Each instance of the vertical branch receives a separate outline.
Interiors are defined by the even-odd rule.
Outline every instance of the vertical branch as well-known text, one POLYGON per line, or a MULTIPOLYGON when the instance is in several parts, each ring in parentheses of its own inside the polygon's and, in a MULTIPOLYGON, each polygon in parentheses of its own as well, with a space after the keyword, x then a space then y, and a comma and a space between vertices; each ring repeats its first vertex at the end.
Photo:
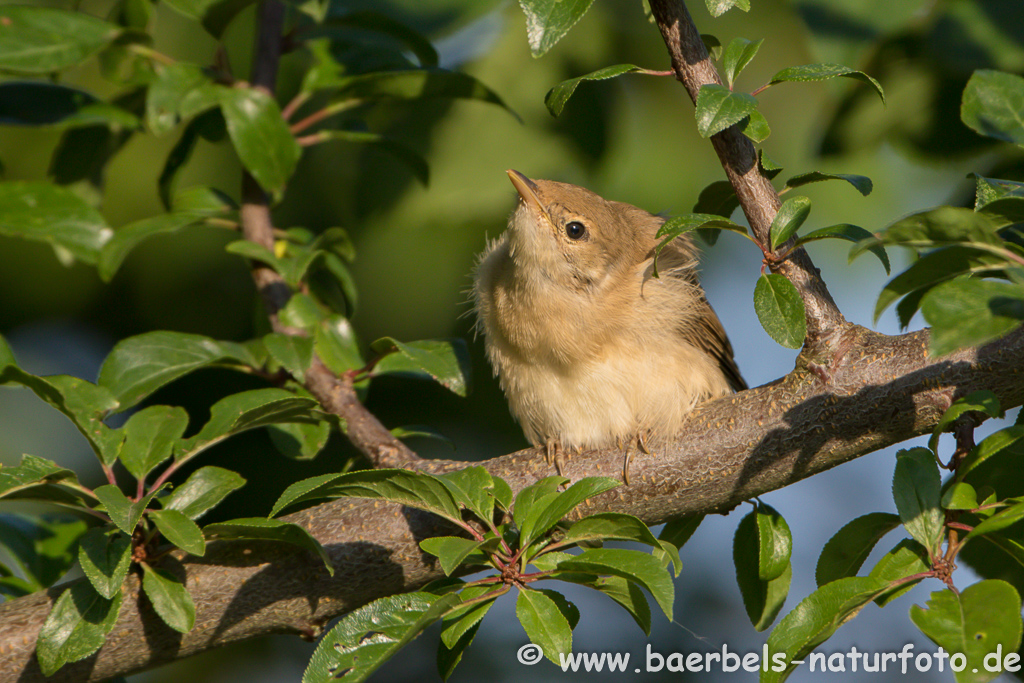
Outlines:
MULTIPOLYGON (((772 221, 780 205, 780 200, 770 181, 761 174, 756 151, 752 142, 735 125, 711 137, 711 141, 756 238, 764 246, 770 245, 769 232, 772 221)), ((694 104, 702 85, 722 83, 683 0, 650 0, 651 9, 669 52, 676 77, 685 86, 694 104)), ((831 346, 847 323, 839 310, 805 251, 801 248, 794 251, 786 260, 772 265, 773 271, 783 274, 796 286, 805 304, 808 332, 805 347, 812 352, 824 350, 831 346)))
MULTIPOLYGON (((359 401, 350 378, 338 378, 316 356, 306 376, 305 385, 327 411, 340 416, 344 422, 344 431, 350 442, 370 459, 375 467, 408 467, 419 461, 418 457, 382 425, 359 401)), ((274 96, 280 56, 285 7, 281 0, 261 0, 258 10, 257 35, 250 80, 251 86, 274 96)), ((244 172, 242 182, 241 224, 244 238, 274 251, 273 225, 268 196, 250 173, 244 172)), ((291 290, 278 273, 262 264, 253 263, 252 275, 275 332, 302 336, 305 331, 282 324, 278 315, 291 296, 291 290)))

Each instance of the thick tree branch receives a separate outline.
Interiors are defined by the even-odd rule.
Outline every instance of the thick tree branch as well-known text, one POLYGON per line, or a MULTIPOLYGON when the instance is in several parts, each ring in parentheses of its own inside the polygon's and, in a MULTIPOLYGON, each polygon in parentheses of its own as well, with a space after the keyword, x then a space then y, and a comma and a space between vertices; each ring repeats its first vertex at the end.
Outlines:
MULTIPOLYGON (((769 179, 762 175, 753 143, 735 125, 711 137, 711 141, 756 238, 765 247, 770 244, 769 232, 772 221, 780 205, 779 197, 769 179)), ((668 49, 677 79, 683 84, 694 103, 702 86, 722 83, 683 0, 650 0, 650 7, 668 49)), ((805 304, 808 332, 804 349, 813 356, 826 355, 844 332, 847 324, 806 252, 799 247, 785 260, 772 265, 772 270, 784 275, 796 286, 805 304)), ((690 120, 686 125, 692 129, 693 124, 690 120)), ((789 243, 780 250, 793 246, 789 243)))
MULTIPOLYGON (((992 389, 1007 409, 1024 403, 1024 329, 980 349, 967 349, 940 359, 927 358, 927 330, 890 338, 853 326, 835 343, 838 350, 826 375, 801 366, 775 383, 701 405, 685 422, 677 440, 654 447, 652 455, 637 454, 631 465, 631 484, 589 500, 586 513, 608 510, 632 513, 652 525, 690 512, 726 511, 745 499, 785 486, 846 461, 931 430, 952 400, 980 388, 992 389)), ((379 597, 415 589, 442 575, 432 558, 418 550, 418 539, 453 531, 428 514, 374 501, 342 500, 320 505, 287 517, 306 526, 328 549, 337 572, 332 579, 309 554, 270 544, 225 541, 211 544, 204 558, 175 555, 162 565, 185 576, 198 609, 196 627, 184 636, 168 629, 139 595, 137 579, 130 578, 118 624, 103 648, 88 660, 64 667, 51 681, 97 681, 155 666, 231 642, 275 632, 314 636, 328 620, 379 597)), ((37 632, 60 588, 0 604, 0 681, 43 682, 33 653, 37 632)), ((506 478, 515 490, 554 473, 541 450, 530 449, 481 463, 492 473, 506 478)), ((568 458, 562 471, 572 480, 591 475, 620 476, 622 452, 609 448, 568 458)), ((454 469, 466 463, 435 462, 437 469, 454 469)))

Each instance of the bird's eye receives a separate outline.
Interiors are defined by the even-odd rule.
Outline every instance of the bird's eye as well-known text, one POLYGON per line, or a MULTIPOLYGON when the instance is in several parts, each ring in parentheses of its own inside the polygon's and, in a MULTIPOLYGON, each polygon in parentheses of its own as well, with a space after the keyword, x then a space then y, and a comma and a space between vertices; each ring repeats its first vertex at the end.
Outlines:
POLYGON ((578 240, 585 236, 586 232, 586 227, 581 223, 577 221, 573 221, 565 225, 566 236, 573 240, 578 240))

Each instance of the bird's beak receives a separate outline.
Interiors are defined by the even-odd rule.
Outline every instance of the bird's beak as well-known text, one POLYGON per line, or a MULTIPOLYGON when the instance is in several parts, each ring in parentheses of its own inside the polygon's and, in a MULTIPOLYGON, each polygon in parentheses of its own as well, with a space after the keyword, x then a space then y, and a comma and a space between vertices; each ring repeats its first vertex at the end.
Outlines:
POLYGON ((512 183, 519 194, 522 201, 527 207, 531 211, 540 216, 546 216, 546 212, 537 194, 537 187, 535 183, 523 174, 515 170, 509 169, 507 173, 512 183))

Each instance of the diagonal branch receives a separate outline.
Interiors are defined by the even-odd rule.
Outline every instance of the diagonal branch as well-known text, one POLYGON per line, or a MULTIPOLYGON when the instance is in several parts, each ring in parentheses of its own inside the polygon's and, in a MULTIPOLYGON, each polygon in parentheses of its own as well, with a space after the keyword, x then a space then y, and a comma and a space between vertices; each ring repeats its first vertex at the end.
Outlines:
MULTIPOLYGON (((762 175, 753 143, 742 132, 734 125, 710 138, 757 241, 767 248, 771 223, 780 205, 779 197, 769 179, 762 175)), ((696 102, 701 86, 722 83, 683 0, 650 0, 650 7, 668 49, 677 79, 684 85, 692 101, 696 102)), ((846 322, 804 249, 798 248, 785 260, 771 266, 773 271, 783 274, 794 284, 804 301, 807 321, 806 351, 813 356, 825 355, 844 333, 846 322)), ((780 247, 780 253, 793 245, 788 243, 780 247)))

